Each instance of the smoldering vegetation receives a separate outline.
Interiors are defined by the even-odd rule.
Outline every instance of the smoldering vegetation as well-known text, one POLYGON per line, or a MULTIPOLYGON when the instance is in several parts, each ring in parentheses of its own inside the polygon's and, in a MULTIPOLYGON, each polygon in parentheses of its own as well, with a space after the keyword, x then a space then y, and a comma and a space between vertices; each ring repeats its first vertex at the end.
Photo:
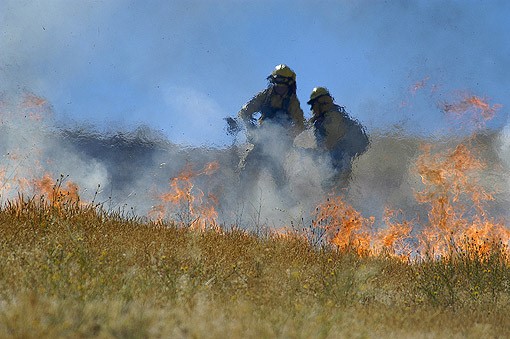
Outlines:
MULTIPOLYGON (((92 127, 77 126, 57 127, 47 116, 51 108, 40 102, 34 111, 34 101, 10 108, 4 101, 0 138, 1 164, 1 196, 3 201, 12 198, 21 191, 28 195, 35 194, 32 183, 45 174, 77 183, 81 200, 102 204, 105 208, 144 217, 150 217, 155 208, 164 206, 162 217, 171 220, 183 207, 182 203, 209 204, 217 211, 217 222, 225 226, 308 227, 315 207, 332 194, 331 186, 332 170, 328 157, 317 153, 309 130, 300 136, 293 147, 282 149, 276 147, 281 139, 281 133, 274 131, 265 136, 265 155, 259 174, 252 176, 242 176, 243 159, 252 147, 249 143, 236 142, 224 147, 188 147, 172 143, 162 134, 143 126, 123 131, 100 131, 92 127), (183 201, 164 201, 164 194, 176 196, 180 181, 188 183, 183 201), (277 182, 270 171, 275 165, 284 169, 285 182, 277 182)), ((401 212, 408 218, 425 218, 427 211, 414 197, 422 184, 415 165, 424 145, 430 145, 437 152, 455 147, 460 143, 464 143, 487 164, 481 176, 482 183, 497 197, 488 209, 497 216, 506 216, 508 203, 508 168, 510 159, 505 131, 486 131, 463 137, 454 136, 437 139, 405 135, 394 132, 370 131, 370 148, 354 161, 350 181, 337 183, 333 193, 341 195, 366 217, 374 216, 378 221, 387 207, 401 212)))

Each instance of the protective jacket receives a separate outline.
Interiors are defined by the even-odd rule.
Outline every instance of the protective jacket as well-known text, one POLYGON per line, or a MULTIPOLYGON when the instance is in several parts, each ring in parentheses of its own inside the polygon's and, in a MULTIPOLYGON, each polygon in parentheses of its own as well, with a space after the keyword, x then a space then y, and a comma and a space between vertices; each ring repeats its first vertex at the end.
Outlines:
POLYGON ((359 122, 351 118, 347 113, 343 107, 331 103, 331 106, 323 112, 311 118, 310 122, 314 127, 314 131, 318 147, 328 151, 338 157, 344 156, 353 157, 362 153, 367 149, 369 142, 368 137, 364 129, 359 122))
POLYGON ((305 125, 304 114, 300 106, 300 103, 295 93, 282 96, 276 93, 271 86, 255 95, 239 112, 238 115, 248 126, 253 125, 253 115, 260 111, 259 124, 261 125, 269 121, 290 128, 294 137, 305 129, 305 125))

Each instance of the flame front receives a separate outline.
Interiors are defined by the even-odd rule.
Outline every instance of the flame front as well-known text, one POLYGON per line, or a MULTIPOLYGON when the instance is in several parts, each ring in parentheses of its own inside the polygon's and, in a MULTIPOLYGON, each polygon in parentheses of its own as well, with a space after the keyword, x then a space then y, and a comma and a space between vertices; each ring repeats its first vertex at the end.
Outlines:
MULTIPOLYGON (((510 232, 503 221, 496 221, 487 213, 487 205, 495 200, 493 192, 488 192, 479 181, 488 165, 476 157, 471 146, 472 138, 468 138, 465 142, 445 151, 434 152, 432 145, 422 145, 422 153, 417 159, 414 170, 421 178, 423 188, 415 194, 417 201, 428 209, 427 220, 413 227, 416 221, 409 221, 400 216, 400 222, 392 221, 398 212, 387 208, 383 220, 387 227, 375 232, 372 228, 374 217, 365 218, 341 198, 329 198, 317 207, 316 214, 317 219, 312 226, 325 230, 326 239, 341 251, 346 251, 354 247, 358 253, 369 254, 385 253, 407 259, 413 252, 417 255, 433 258, 466 254, 484 258, 493 251, 504 252, 508 258, 509 252, 510 232), (411 236, 414 229, 416 234, 411 236)), ((483 99, 474 96, 464 97, 460 103, 445 106, 445 111, 463 115, 470 111, 474 122, 485 121, 492 118, 500 105, 490 105, 483 99)))
POLYGON ((411 255, 412 249, 409 243, 405 242, 411 238, 411 233, 413 229, 412 225, 413 221, 404 220, 398 221, 392 220, 395 218, 402 215, 402 212, 386 208, 383 219, 388 228, 378 230, 375 237, 375 241, 374 245, 375 249, 375 253, 382 253, 402 258, 403 259, 409 259, 411 255))
POLYGON ((466 144, 460 144, 454 149, 442 154, 432 155, 429 148, 425 149, 425 153, 418 159, 417 170, 421 177, 425 188, 417 194, 418 201, 429 205, 428 222, 421 235, 420 239, 422 250, 433 256, 453 255, 455 252, 468 250, 468 246, 475 244, 482 255, 489 250, 491 245, 500 242, 506 243, 510 240, 508 231, 503 223, 492 220, 486 212, 486 203, 495 199, 493 194, 486 191, 479 182, 479 178, 486 165, 474 156, 466 144))
POLYGON ((153 207, 149 214, 149 216, 157 221, 161 221, 166 217, 168 212, 173 213, 180 225, 200 230, 213 229, 219 231, 220 227, 217 221, 218 215, 215 207, 218 202, 217 198, 210 192, 206 197, 203 191, 193 185, 193 181, 196 177, 204 175, 208 176, 215 172, 219 167, 218 162, 212 162, 205 165, 203 169, 198 172, 194 172, 191 164, 187 165, 178 176, 170 179, 170 191, 159 196, 162 203, 153 207))
POLYGON ((313 227, 324 229, 327 240, 338 247, 342 251, 353 251, 360 255, 365 255, 371 253, 371 229, 374 221, 374 217, 365 218, 351 206, 344 201, 341 197, 335 196, 328 199, 317 207, 315 215, 315 219, 312 223, 313 227))
MULTIPOLYGON (((375 216, 366 217, 349 204, 346 197, 331 196, 318 205, 313 216, 312 229, 317 231, 321 238, 341 251, 352 252, 361 255, 391 255, 407 260, 413 255, 436 258, 466 253, 483 256, 502 249, 508 254, 510 232, 503 221, 497 221, 489 215, 487 207, 495 198, 495 194, 485 189, 480 179, 487 167, 486 163, 478 159, 471 144, 472 138, 452 148, 440 151, 429 145, 422 146, 422 153, 416 160, 414 170, 421 179, 421 186, 415 195, 417 202, 426 209, 426 220, 407 220, 402 212, 397 209, 386 208, 381 224, 375 222, 375 216)), ((211 187, 210 177, 219 170, 219 162, 210 162, 196 172, 190 163, 175 177, 169 179, 169 190, 156 196, 158 200, 149 213, 149 217, 157 221, 167 218, 182 226, 200 230, 221 230, 218 220, 219 199, 204 187, 211 187)), ((3 158, 6 165, 0 169, 0 196, 9 198, 15 190, 22 194, 30 187, 43 202, 63 210, 64 206, 80 205, 79 187, 62 176, 55 181, 45 167, 52 159, 46 160, 38 142, 34 141, 32 146, 14 144, 8 148, 3 158)), ((470 117, 477 129, 494 117, 501 105, 490 105, 486 99, 471 95, 464 95, 459 102, 442 105, 443 111, 455 117, 470 117)), ((52 110, 45 100, 28 93, 12 112, 4 108, 5 104, 0 101, 1 119, 21 120, 24 127, 29 123, 37 132, 42 118, 52 110)), ((430 78, 426 78, 414 85, 412 92, 421 90, 430 78)), ((287 236, 292 233, 283 230, 274 232, 280 236, 287 236)))
POLYGON ((431 258, 457 255, 463 253, 483 257, 494 251, 504 249, 508 254, 508 245, 510 241, 510 232, 503 222, 497 222, 489 216, 486 210, 487 203, 494 200, 493 194, 486 191, 478 181, 486 166, 481 160, 477 159, 466 144, 459 144, 454 148, 443 152, 433 153, 430 146, 424 146, 422 155, 417 159, 416 170, 422 179, 423 189, 415 194, 417 201, 428 208, 428 221, 413 227, 416 222, 403 219, 401 213, 387 208, 383 220, 387 227, 375 231, 373 227, 375 217, 365 218, 341 197, 331 197, 317 207, 313 227, 324 230, 325 239, 341 251, 354 251, 361 255, 389 254, 408 260, 413 253, 431 258), (414 237, 410 235, 415 227, 418 233, 414 237), (400 221, 392 221, 398 214, 400 221))
POLYGON ((45 197, 43 198, 48 199, 49 204, 56 207, 61 207, 65 204, 74 203, 78 203, 80 200, 78 193, 79 189, 78 185, 73 182, 68 181, 63 188, 64 176, 61 176, 60 179, 55 181, 50 174, 46 173, 41 179, 35 179, 33 185, 36 191, 36 196, 45 197))

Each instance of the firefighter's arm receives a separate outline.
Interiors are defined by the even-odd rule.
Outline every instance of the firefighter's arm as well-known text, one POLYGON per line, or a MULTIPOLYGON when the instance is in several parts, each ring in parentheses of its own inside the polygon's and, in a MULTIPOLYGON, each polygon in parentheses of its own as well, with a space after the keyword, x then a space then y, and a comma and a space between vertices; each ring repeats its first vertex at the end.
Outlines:
POLYGON ((264 102, 265 98, 265 90, 256 95, 247 103, 246 103, 238 113, 239 118, 241 118, 247 126, 252 127, 255 125, 255 119, 253 118, 253 114, 260 111, 264 102))

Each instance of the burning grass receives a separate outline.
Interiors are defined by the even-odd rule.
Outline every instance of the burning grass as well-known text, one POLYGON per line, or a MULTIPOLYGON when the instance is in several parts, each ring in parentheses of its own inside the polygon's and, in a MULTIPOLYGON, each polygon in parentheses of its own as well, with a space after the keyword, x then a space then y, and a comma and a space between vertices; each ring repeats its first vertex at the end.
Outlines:
MULTIPOLYGON (((237 229, 224 230, 200 229, 164 222, 143 222, 139 219, 104 211, 100 205, 84 205, 70 198, 65 204, 55 200, 20 196, 0 209, 0 337, 56 337, 60 336, 137 337, 305 337, 353 336, 370 337, 460 336, 464 337, 503 336, 510 330, 508 318, 510 290, 510 271, 504 247, 495 245, 491 252, 480 252, 475 248, 436 260, 405 261, 396 256, 358 251, 369 246, 352 234, 372 225, 344 204, 341 214, 356 223, 346 239, 334 234, 333 246, 312 246, 306 236, 293 233, 259 236, 237 229)), ((382 237, 388 244, 396 243, 389 234, 400 234, 389 229, 382 237)))
MULTIPOLYGON (((261 232, 258 224, 255 233, 234 227, 226 229, 217 222, 217 200, 211 192, 204 192, 195 185, 193 180, 206 178, 219 167, 214 162, 195 172, 191 165, 169 181, 169 190, 159 195, 160 200, 147 218, 106 210, 102 204, 81 202, 78 187, 63 176, 56 180, 48 175, 32 181, 7 175, 0 170, 0 193, 4 194, 14 187, 33 186, 33 195, 21 194, 0 206, 0 337, 345 337, 501 337, 509 334, 510 288, 509 233, 504 222, 492 219, 486 209, 495 197, 478 180, 486 165, 476 157, 468 142, 440 152, 425 146, 413 169, 422 182, 415 196, 428 212, 425 219, 408 219, 403 212, 387 207, 380 224, 373 216, 366 217, 350 205, 344 197, 332 196, 317 205, 312 223, 306 232, 293 230, 261 232)), ((445 106, 445 111, 458 113, 472 106, 490 116, 497 108, 471 97, 454 106, 445 106)))
POLYGON ((495 197, 478 182, 480 172, 486 168, 467 144, 460 144, 440 153, 426 146, 414 167, 423 184, 415 196, 428 210, 427 220, 407 219, 403 212, 387 208, 382 219, 384 226, 377 229, 375 217, 365 217, 339 196, 332 196, 317 206, 314 219, 307 232, 294 230, 258 232, 222 227, 215 220, 214 199, 193 186, 193 179, 207 175, 217 167, 213 164, 195 173, 190 166, 170 181, 170 191, 161 195, 161 205, 154 208, 158 218, 148 219, 105 210, 102 204, 81 202, 78 187, 63 176, 56 180, 47 175, 32 181, 34 196, 20 194, 0 207, 0 337, 57 337, 61 336, 138 337, 322 337, 334 336, 387 337, 455 337, 504 336, 510 329, 507 315, 510 310, 510 267, 507 230, 505 224, 490 217, 485 208, 495 197))

